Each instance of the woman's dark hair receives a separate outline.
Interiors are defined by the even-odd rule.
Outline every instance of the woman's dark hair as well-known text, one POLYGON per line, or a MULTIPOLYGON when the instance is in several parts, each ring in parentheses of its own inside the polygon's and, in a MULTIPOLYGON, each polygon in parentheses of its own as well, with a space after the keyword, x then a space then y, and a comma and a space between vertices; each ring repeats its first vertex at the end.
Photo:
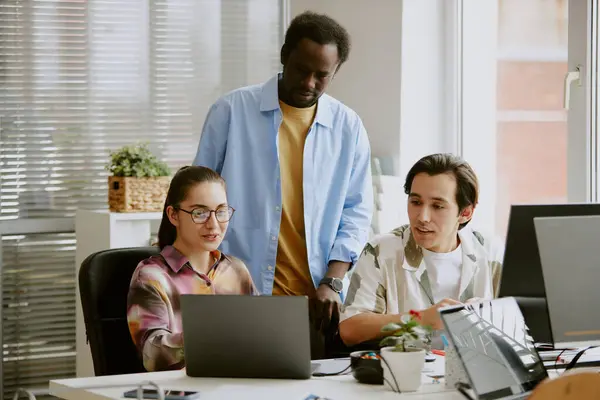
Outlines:
POLYGON ((346 29, 333 19, 325 14, 320 14, 310 11, 306 11, 293 18, 286 32, 282 51, 282 55, 289 55, 290 52, 295 49, 301 40, 307 38, 321 45, 335 44, 338 50, 339 66, 341 66, 348 58, 351 46, 350 37, 346 29))
MULTIPOLYGON (((407 195, 410 195, 413 181, 416 175, 420 173, 426 173, 431 176, 443 174, 452 174, 456 180, 456 201, 460 212, 470 205, 476 206, 478 202, 479 188, 478 178, 469 164, 461 158, 455 155, 448 153, 439 153, 426 156, 420 159, 408 172, 404 186, 404 190, 407 195)), ((470 222, 470 221, 459 225, 460 230, 470 222)))
POLYGON ((176 207, 186 198, 190 189, 198 184, 208 182, 214 182, 221 183, 225 189, 225 181, 219 174, 210 168, 199 166, 185 166, 178 170, 172 179, 170 184, 164 206, 162 218, 158 233, 158 245, 161 250, 165 247, 174 243, 177 235, 176 227, 170 221, 167 214, 167 208, 170 206, 176 207))

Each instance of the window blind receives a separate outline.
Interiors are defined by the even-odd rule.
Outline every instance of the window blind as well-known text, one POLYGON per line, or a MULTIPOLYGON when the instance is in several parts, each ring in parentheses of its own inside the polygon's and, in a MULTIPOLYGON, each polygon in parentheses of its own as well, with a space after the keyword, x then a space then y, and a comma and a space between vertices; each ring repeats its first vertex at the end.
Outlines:
POLYGON ((3 378, 5 399, 16 387, 46 386, 48 380, 74 375, 75 286, 74 273, 74 233, 49 233, 45 219, 73 217, 77 208, 102 209, 107 207, 107 173, 104 168, 110 150, 138 141, 148 143, 155 154, 174 169, 193 161, 206 111, 217 97, 234 88, 264 81, 278 71, 282 24, 282 0, 0 0, 0 227, 26 221, 31 230, 20 235, 2 235, 3 346, 3 378))
POLYGON ((43 234, 2 236, 2 300, 3 304, 2 317, 3 355, 3 399, 11 399, 14 391, 20 387, 46 387, 49 379, 68 378, 74 376, 75 364, 75 235, 71 233, 57 234, 43 234))
POLYGON ((266 80, 278 70, 281 26, 281 0, 155 0, 150 2, 134 0, 4 0, 0 2, 0 189, 0 219, 31 218, 51 218, 73 216, 77 208, 106 208, 106 165, 109 150, 137 141, 147 142, 156 154, 174 168, 193 161, 206 111, 218 96, 232 89, 266 80))

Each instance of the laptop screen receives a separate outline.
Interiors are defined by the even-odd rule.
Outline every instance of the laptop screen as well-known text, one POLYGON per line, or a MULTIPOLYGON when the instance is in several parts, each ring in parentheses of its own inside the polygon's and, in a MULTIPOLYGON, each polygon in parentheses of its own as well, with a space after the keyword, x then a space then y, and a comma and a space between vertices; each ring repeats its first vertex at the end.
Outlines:
POLYGON ((477 394, 479 399, 492 400, 528 392, 547 377, 547 373, 533 343, 533 340, 529 334, 521 312, 514 298, 508 297, 480 303, 454 307, 441 310, 440 314, 445 325, 448 338, 455 347, 468 375, 473 389, 477 394))

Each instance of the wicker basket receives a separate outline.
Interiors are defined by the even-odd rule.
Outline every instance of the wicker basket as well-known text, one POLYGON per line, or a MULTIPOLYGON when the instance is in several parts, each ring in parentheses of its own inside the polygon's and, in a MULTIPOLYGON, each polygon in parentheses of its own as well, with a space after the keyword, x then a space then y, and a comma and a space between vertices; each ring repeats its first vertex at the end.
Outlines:
POLYGON ((119 177, 109 176, 108 181, 109 187, 108 194, 109 210, 112 212, 159 212, 163 210, 164 204, 171 178, 169 177, 147 177, 143 178, 131 177, 119 177))

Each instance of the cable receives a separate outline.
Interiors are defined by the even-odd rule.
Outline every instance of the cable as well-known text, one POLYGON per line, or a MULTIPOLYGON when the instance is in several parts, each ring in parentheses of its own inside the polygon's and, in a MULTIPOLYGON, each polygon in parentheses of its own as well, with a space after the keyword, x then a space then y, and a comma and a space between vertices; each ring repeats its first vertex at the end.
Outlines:
POLYGON ((331 373, 315 372, 311 375, 314 377, 318 377, 335 376, 340 375, 347 371, 347 370, 351 368, 351 365, 348 365, 347 367, 340 371, 331 373))
POLYGON ((462 394, 466 399, 470 400, 474 400, 473 397, 466 391, 471 389, 471 386, 468 384, 460 381, 455 384, 455 386, 458 392, 462 394))
POLYGON ((587 348, 583 349, 576 354, 576 355, 567 366, 566 365, 565 371, 572 369, 576 364, 577 362, 586 351, 590 349, 596 348, 599 346, 588 346, 587 348))
POLYGON ((388 369, 391 376, 394 381, 396 387, 392 386, 391 382, 388 381, 385 377, 385 372, 384 375, 384 381, 387 382, 390 387, 394 392, 398 393, 402 393, 402 392, 399 387, 398 383, 394 374, 390 366, 383 356, 382 357, 380 353, 380 360, 384 362, 388 369))
MULTIPOLYGON (((401 393, 398 383, 395 376, 386 360, 380 356, 379 360, 385 363, 391 375, 394 382, 395 386, 388 380, 384 377, 383 378, 384 382, 388 383, 388 384, 393 391, 397 393, 401 393)), ((316 372, 311 375, 314 377, 320 377, 335 376, 343 374, 350 369, 352 365, 351 364, 344 368, 343 370, 331 373, 316 372)), ((355 368, 356 371, 365 370, 370 370, 379 373, 379 369, 372 367, 363 366, 359 366, 355 368)), ((383 371, 380 372, 383 374, 383 371)))
POLYGON ((565 351, 569 350, 571 349, 565 348, 559 353, 555 360, 554 364, 554 368, 556 371, 557 367, 557 364, 561 357, 565 351))

